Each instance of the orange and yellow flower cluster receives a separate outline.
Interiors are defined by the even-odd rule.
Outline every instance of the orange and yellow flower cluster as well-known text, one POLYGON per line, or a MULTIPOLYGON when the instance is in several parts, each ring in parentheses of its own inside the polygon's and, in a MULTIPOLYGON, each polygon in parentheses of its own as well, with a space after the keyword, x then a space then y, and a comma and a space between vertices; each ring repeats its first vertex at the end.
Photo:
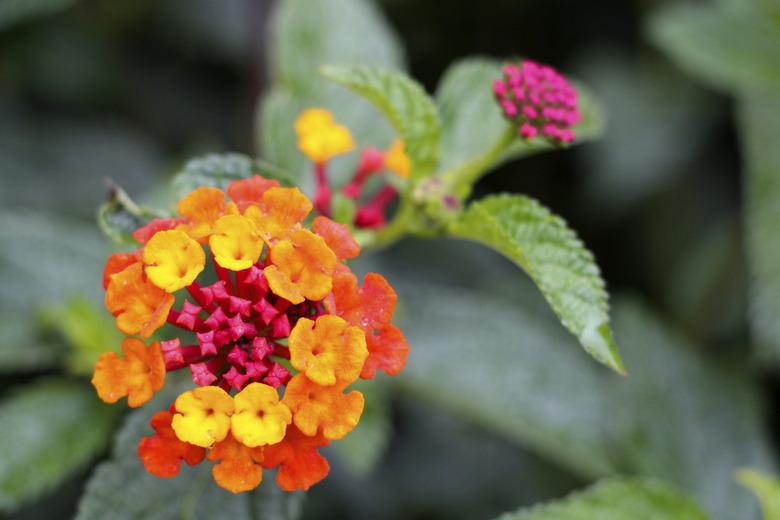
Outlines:
POLYGON ((230 183, 226 193, 217 188, 200 188, 178 201, 178 218, 154 220, 133 234, 142 247, 133 252, 110 255, 103 274, 106 307, 115 317, 117 327, 129 337, 122 343, 122 354, 104 353, 97 362, 92 381, 100 398, 111 404, 126 396, 130 407, 141 406, 163 387, 167 372, 188 368, 197 387, 178 396, 168 409, 156 413, 150 422, 155 434, 141 439, 137 452, 148 472, 160 477, 177 476, 182 461, 192 466, 206 459, 215 462, 212 473, 217 484, 235 493, 250 490, 262 483, 263 468, 278 468, 276 481, 284 491, 307 489, 327 476, 329 465, 318 449, 345 436, 357 426, 365 404, 362 393, 347 388, 359 378, 372 378, 378 369, 394 376, 405 366, 408 348, 402 332, 391 321, 397 296, 384 277, 370 272, 361 286, 344 262, 361 253, 347 227, 320 215, 312 219, 311 229, 304 225, 314 206, 298 189, 281 187, 278 182, 258 176, 230 183), (145 343, 166 322, 182 330, 182 337, 145 343))
MULTIPOLYGON (((355 143, 348 129, 337 123, 332 113, 322 108, 311 108, 303 112, 295 121, 295 130, 298 137, 298 149, 313 162, 316 187, 314 205, 321 215, 330 216, 333 193, 328 172, 329 161, 336 156, 348 153, 355 148, 355 143)), ((345 197, 359 203, 367 179, 385 169, 402 178, 408 178, 412 169, 412 162, 406 153, 403 141, 397 138, 384 152, 369 146, 362 149, 356 169, 350 182, 341 189, 345 197)), ((398 197, 398 191, 392 184, 387 183, 356 208, 353 224, 360 228, 382 228, 386 223, 389 205, 398 197)))

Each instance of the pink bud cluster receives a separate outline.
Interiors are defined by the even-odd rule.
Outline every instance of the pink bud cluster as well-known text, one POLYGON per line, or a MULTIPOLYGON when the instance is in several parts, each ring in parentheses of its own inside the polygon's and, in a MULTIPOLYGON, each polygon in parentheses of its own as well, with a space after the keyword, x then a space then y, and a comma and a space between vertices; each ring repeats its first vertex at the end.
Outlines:
POLYGON ((551 67, 539 64, 530 60, 524 60, 520 65, 508 64, 502 68, 503 78, 495 81, 493 85, 493 91, 506 117, 519 125, 519 135, 527 140, 541 135, 557 143, 569 143, 575 140, 575 133, 571 128, 581 120, 577 99, 577 92, 567 79, 551 67))
POLYGON ((275 356, 290 359, 289 351, 281 341, 288 337, 292 328, 300 317, 314 318, 323 312, 320 304, 308 300, 296 305, 271 293, 263 272, 262 261, 246 270, 237 272, 234 280, 227 271, 215 265, 219 281, 205 287, 195 283, 187 288, 194 303, 184 299, 180 310, 171 309, 167 321, 180 328, 194 333, 196 344, 185 345, 177 338, 160 342, 167 371, 189 366, 194 382, 201 386, 216 384, 227 390, 233 388, 239 391, 251 382, 261 382, 276 388, 287 383, 291 376, 288 370, 269 356, 275 356))

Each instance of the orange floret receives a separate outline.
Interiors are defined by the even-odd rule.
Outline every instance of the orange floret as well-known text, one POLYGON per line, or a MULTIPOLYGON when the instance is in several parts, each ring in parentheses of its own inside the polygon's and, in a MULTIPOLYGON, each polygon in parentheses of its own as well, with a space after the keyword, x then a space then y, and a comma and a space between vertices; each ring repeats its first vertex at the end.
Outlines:
POLYGON ((364 398, 361 392, 353 391, 347 394, 343 393, 344 385, 336 385, 325 387, 315 384, 302 374, 298 374, 291 379, 286 388, 282 402, 288 405, 293 413, 293 422, 305 435, 314 436, 320 430, 326 439, 335 440, 342 438, 351 431, 358 423, 364 407, 364 398))
POLYGON ((267 266, 264 271, 270 287, 273 292, 295 304, 300 303, 305 299, 320 300, 328 295, 332 287, 332 276, 338 262, 336 257, 322 238, 305 229, 299 229, 291 234, 290 239, 282 240, 272 246, 269 255, 269 259, 272 265, 267 266))
POLYGON ((249 447, 255 447, 277 443, 284 437, 286 429, 292 420, 292 414, 288 407, 279 401, 277 390, 268 385, 256 382, 248 385, 234 397, 234 411, 231 421, 231 433, 240 442, 249 447))
POLYGON ((212 469, 212 475, 219 486, 234 493, 239 493, 252 490, 261 484, 263 468, 261 464, 263 460, 263 448, 250 448, 237 441, 232 435, 228 435, 208 452, 208 460, 219 461, 212 469))
POLYGON ((362 329, 350 325, 340 317, 329 315, 317 317, 316 322, 306 318, 299 319, 291 333, 288 342, 292 366, 299 371, 306 374, 307 378, 318 385, 327 386, 337 384, 348 384, 354 382, 360 374, 368 353, 365 335, 362 329))
POLYGON ((365 379, 372 378, 378 368, 391 376, 399 373, 405 365, 409 349, 403 333, 396 327, 390 323, 397 300, 397 295, 385 278, 377 273, 369 273, 364 277, 363 286, 358 288, 356 276, 346 269, 342 269, 333 276, 333 301, 325 301, 331 313, 342 317, 351 324, 361 327, 365 332, 369 354, 360 376, 365 379))
POLYGON ((276 478, 277 483, 282 490, 290 492, 298 490, 306 490, 326 477, 329 472, 329 465, 326 459, 318 452, 318 448, 327 445, 329 441, 321 435, 307 436, 294 426, 290 426, 284 439, 278 444, 267 446, 264 450, 264 457, 263 466, 270 469, 278 466, 276 478))
POLYGON ((201 187, 180 199, 177 208, 179 213, 188 219, 189 223, 183 227, 190 236, 197 240, 202 240, 210 234, 214 224, 227 210, 227 206, 224 192, 216 188, 206 187, 201 187))
POLYGON ((99 358, 95 367, 92 383, 95 388, 100 399, 108 403, 114 403, 127 395, 129 407, 138 407, 150 400, 155 392, 160 390, 164 383, 166 371, 165 365, 160 347, 156 342, 147 347, 142 340, 134 338, 127 338, 122 343, 123 358, 112 352, 103 353, 99 358))
POLYGON ((159 231, 169 230, 174 229, 187 222, 187 218, 182 217, 178 218, 160 218, 151 220, 149 223, 135 230, 132 235, 135 240, 141 244, 145 244, 159 231))
POLYGON ((297 188, 287 188, 276 187, 266 190, 263 194, 260 205, 252 205, 247 208, 244 215, 254 221, 262 238, 270 245, 276 241, 287 237, 294 229, 298 229, 303 221, 313 208, 311 201, 297 188))
POLYGON ((231 423, 231 418, 234 408, 233 398, 218 386, 205 386, 180 394, 175 401, 175 414, 172 421, 172 426, 178 438, 183 441, 202 447, 210 447, 216 442, 222 441, 229 434, 231 423))
POLYGON ((152 418, 150 424, 155 431, 155 435, 142 438, 137 449, 138 455, 146 470, 153 475, 162 478, 174 478, 179 473, 182 460, 190 466, 198 464, 205 458, 205 449, 179 440, 176 436, 171 426, 173 415, 169 410, 158 411, 152 418))
POLYGON ((230 183, 227 188, 227 192, 230 197, 237 205, 237 206, 242 213, 251 205, 261 205, 263 195, 269 188, 279 187, 279 183, 277 180, 267 179, 259 175, 255 175, 247 179, 238 180, 230 183))
POLYGON ((318 216, 313 220, 312 227, 315 233, 323 238, 328 246, 335 254, 340 261, 357 257, 360 253, 360 247, 349 232, 349 228, 345 224, 340 224, 324 216, 318 216))
POLYGON ((141 261, 129 266, 123 270, 110 276, 110 280, 105 297, 105 302, 108 309, 116 318, 117 327, 123 332, 130 335, 139 334, 145 338, 149 337, 152 333, 165 323, 169 312, 174 302, 174 297, 170 294, 151 283, 145 276, 141 261))
POLYGON ((133 264, 142 260, 141 255, 141 250, 130 253, 115 253, 109 256, 103 272, 103 288, 106 290, 109 284, 111 275, 118 273, 133 264))
POLYGON ((201 245, 181 230, 167 230, 157 232, 146 244, 143 251, 143 259, 147 276, 152 283, 170 293, 174 292, 191 284, 203 270, 205 266, 205 254, 201 245))

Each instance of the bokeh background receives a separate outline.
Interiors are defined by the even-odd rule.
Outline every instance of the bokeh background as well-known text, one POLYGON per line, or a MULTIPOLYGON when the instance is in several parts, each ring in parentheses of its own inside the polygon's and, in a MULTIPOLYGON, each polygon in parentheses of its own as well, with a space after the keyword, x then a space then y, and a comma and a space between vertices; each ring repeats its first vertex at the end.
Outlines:
MULTIPOLYGON (((630 1, 503 0, 431 2, 407 0, 365 1, 374 4, 404 47, 408 71, 432 93, 451 62, 469 55, 526 56, 551 64, 585 82, 603 103, 609 125, 601 140, 507 164, 480 181, 474 197, 501 190, 532 195, 566 219, 594 253, 615 300, 617 339, 632 375, 626 382, 596 366, 558 326, 522 273, 490 251, 456 241, 409 239, 366 260, 386 271, 403 296, 400 312, 413 350, 409 377, 382 389, 369 429, 332 457, 333 475, 308 495, 304 518, 489 518, 524 505, 561 496, 608 473, 644 473, 664 478, 690 492, 717 518, 758 518, 754 499, 732 481, 739 465, 773 470, 778 434, 776 407, 780 386, 772 364, 756 363, 749 332, 740 139, 733 96, 686 72, 663 50, 650 26, 664 2, 630 1), (433 369, 441 363, 462 375, 449 382, 433 369)), ((116 339, 99 307, 101 262, 110 247, 95 225, 95 210, 106 198, 109 177, 138 200, 166 205, 169 179, 191 157, 212 152, 258 153, 257 104, 274 79, 268 63, 273 0, 6 0, 0 4, 0 397, 0 507, 8 518, 71 518, 94 465, 112 455, 109 435, 123 421, 92 401, 87 381, 93 356, 116 339), (44 438, 53 427, 61 443, 41 449, 20 447, 18 437, 44 438), (73 400, 53 405, 47 392, 73 396, 73 400)))

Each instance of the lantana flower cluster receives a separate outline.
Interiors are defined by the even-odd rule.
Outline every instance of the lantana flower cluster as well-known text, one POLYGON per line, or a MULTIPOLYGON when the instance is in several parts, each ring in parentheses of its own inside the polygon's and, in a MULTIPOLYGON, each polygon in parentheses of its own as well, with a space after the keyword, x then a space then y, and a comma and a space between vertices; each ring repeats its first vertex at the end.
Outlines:
MULTIPOLYGON (((402 178, 407 178, 411 170, 411 161, 405 152, 403 140, 395 139, 385 152, 371 146, 363 147, 351 181, 340 190, 344 196, 355 201, 357 207, 355 213, 353 224, 359 228, 380 228, 386 225, 388 211, 392 203, 398 196, 398 189, 391 183, 386 183, 381 187, 367 200, 362 200, 365 183, 372 175, 377 175, 386 170, 402 178)), ((303 112, 295 122, 295 130, 298 137, 298 147, 313 163, 316 186, 314 201, 317 211, 322 215, 331 216, 333 191, 329 177, 329 161, 336 156, 350 152, 355 148, 355 143, 349 130, 336 122, 332 113, 322 108, 312 108, 303 112)))
MULTIPOLYGON (((156 413, 150 422, 155 434, 142 438, 137 452, 147 471, 161 478, 178 475, 182 461, 191 466, 206 460, 216 462, 211 472, 217 484, 233 492, 248 491, 260 485, 264 468, 278 468, 276 481, 284 491, 307 489, 328 475, 329 465, 318 449, 347 435, 358 423, 365 405, 362 393, 348 388, 359 378, 371 379, 378 370, 394 376, 405 366, 408 348, 404 335, 391 321, 397 296, 385 277, 370 272, 361 283, 343 262, 358 256, 361 250, 346 227, 320 215, 312 220, 310 230, 305 224, 314 204, 296 188, 281 187, 277 181, 257 176, 228 184, 227 193, 212 187, 200 187, 178 201, 178 218, 156 219, 132 234, 141 246, 135 252, 111 254, 104 271, 105 303, 126 338, 122 344, 122 356, 109 351, 99 357, 92 381, 100 398, 111 404, 126 396, 130 407, 141 406, 163 387, 167 372, 189 369, 195 388, 180 394, 169 407, 156 413), (148 341, 166 322, 181 332, 174 339, 148 341)), ((345 135, 336 131, 325 145, 313 138, 303 146, 322 157, 345 147, 345 135)))
POLYGON ((519 135, 526 140, 539 136, 544 137, 555 143, 572 143, 576 136, 572 128, 582 120, 578 106, 576 90, 563 75, 559 74, 554 68, 529 60, 523 60, 519 65, 507 64, 502 69, 503 77, 494 81, 493 92, 503 111, 505 117, 517 124, 519 135))

